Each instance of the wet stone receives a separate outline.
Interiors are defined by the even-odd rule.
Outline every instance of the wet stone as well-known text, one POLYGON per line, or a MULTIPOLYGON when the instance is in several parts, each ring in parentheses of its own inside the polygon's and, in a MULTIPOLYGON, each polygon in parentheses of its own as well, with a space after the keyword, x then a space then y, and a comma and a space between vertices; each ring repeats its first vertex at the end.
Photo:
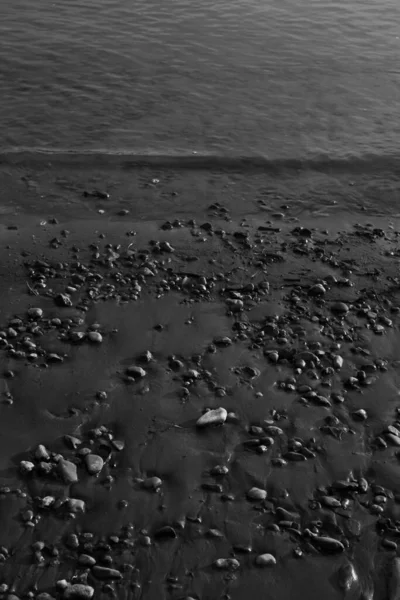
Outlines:
POLYGON ((122 579, 122 573, 116 569, 95 565, 92 570, 93 575, 98 579, 103 580, 117 580, 122 579))
POLYGON ((341 315, 345 314, 350 311, 349 310, 349 306, 343 302, 336 302, 331 305, 331 311, 337 314, 341 315))
POLYGON ((96 475, 100 473, 103 468, 104 464, 104 461, 102 457, 94 454, 87 454, 85 457, 85 462, 88 473, 92 475, 96 475))
POLYGON ((138 366, 132 365, 126 369, 126 374, 135 379, 140 379, 146 376, 146 372, 143 368, 138 366))
POLYGON ((162 486, 162 481, 159 477, 153 476, 155 477, 150 477, 144 480, 142 485, 144 489, 156 491, 162 486))
POLYGON ((266 553, 260 555, 256 557, 255 562, 256 566, 264 567, 276 565, 276 559, 272 554, 266 553))
POLYGON ((72 307, 73 304, 71 299, 69 295, 61 293, 57 295, 56 295, 54 299, 55 303, 59 306, 64 307, 72 307))
POLYGON ((254 487, 247 492, 247 498, 252 501, 262 501, 266 499, 267 497, 267 491, 260 488, 254 487))
POLYGON ((98 344, 103 342, 103 338, 100 332, 96 331, 89 331, 87 334, 87 338, 90 342, 98 344))
POLYGON ((217 425, 222 424, 226 421, 227 417, 227 410, 221 407, 219 408, 210 410, 206 412, 198 419, 196 423, 197 427, 204 427, 212 425, 217 425))
POLYGON ((61 477, 65 483, 74 483, 78 482, 77 466, 69 460, 61 459, 58 464, 58 469, 61 477))
POLYGON ((233 558, 219 558, 214 562, 214 566, 216 569, 230 571, 235 571, 239 569, 240 568, 240 564, 238 560, 233 558))
POLYGON ((174 528, 170 526, 164 526, 156 531, 154 535, 156 539, 172 539, 177 537, 177 534, 174 528))
POLYGON ((67 600, 91 600, 94 595, 94 588, 88 585, 76 583, 74 584, 69 584, 65 587, 63 597, 67 600))

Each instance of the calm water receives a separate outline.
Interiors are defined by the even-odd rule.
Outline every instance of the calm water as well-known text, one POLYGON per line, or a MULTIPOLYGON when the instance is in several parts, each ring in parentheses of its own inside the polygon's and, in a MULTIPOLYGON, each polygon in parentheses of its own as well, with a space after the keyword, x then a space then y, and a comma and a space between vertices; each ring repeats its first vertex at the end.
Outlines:
POLYGON ((157 153, 208 151, 215 153, 237 152, 243 154, 262 153, 272 158, 324 155, 339 157, 369 154, 400 155, 400 4, 399 0, 140 0, 4 0, 0 2, 0 150, 35 148, 121 152, 153 151, 157 153))

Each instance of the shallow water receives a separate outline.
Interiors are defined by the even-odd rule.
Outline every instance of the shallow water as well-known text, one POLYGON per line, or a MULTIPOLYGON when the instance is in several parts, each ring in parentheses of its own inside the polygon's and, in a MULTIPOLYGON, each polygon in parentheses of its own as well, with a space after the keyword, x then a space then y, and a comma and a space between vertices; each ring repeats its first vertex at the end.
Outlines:
POLYGON ((399 106, 400 4, 394 0, 353 0, 349 1, 241 0, 193 3, 188 0, 97 0, 46 1, 6 0, 0 4, 0 125, 1 135, 0 150, 36 148, 113 152, 154 152, 160 154, 190 152, 238 153, 244 155, 262 153, 270 159, 319 156, 338 157, 399 154, 400 110, 399 106))

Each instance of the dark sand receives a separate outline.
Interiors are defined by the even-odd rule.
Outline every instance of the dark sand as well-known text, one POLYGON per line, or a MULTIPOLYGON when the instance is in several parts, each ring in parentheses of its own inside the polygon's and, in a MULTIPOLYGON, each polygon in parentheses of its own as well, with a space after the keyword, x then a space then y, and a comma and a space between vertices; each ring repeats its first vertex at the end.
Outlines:
POLYGON ((332 600, 337 598, 400 599, 400 571, 397 544, 400 534, 400 488, 399 309, 399 178, 393 171, 291 170, 281 172, 154 168, 36 162, 27 161, 0 164, 1 247, 0 560, 0 592, 4 598, 91 598, 115 597, 149 600, 253 598, 332 600), (207 408, 222 408, 222 424, 199 427, 195 424, 207 408), (95 189, 109 193, 109 199, 82 195, 95 189))

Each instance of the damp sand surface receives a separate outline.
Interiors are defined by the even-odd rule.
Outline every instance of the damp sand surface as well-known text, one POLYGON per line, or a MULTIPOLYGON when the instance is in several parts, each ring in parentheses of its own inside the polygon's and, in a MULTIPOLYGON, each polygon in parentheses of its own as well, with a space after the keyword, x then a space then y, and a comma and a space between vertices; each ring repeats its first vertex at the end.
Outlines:
POLYGON ((1 197, 0 460, 0 593, 5 598, 52 598, 240 599, 249 595, 289 599, 396 599, 399 594, 400 481, 399 316, 399 221, 395 211, 399 182, 394 173, 291 171, 280 173, 88 167, 24 163, 0 166, 1 197))

